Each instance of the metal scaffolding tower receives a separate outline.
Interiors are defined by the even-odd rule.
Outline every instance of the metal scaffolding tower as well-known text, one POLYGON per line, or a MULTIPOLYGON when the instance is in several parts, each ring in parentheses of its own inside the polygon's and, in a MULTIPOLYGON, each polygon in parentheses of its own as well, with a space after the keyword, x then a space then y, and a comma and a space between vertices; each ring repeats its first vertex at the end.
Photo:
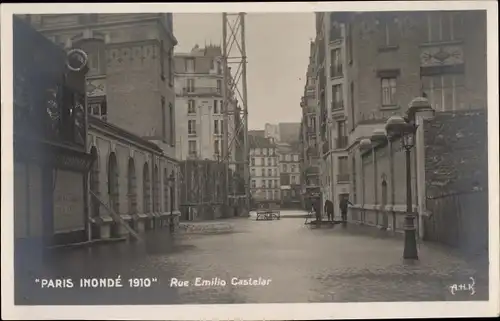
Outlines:
POLYGON ((224 127, 223 158, 227 165, 226 170, 225 185, 228 190, 228 195, 231 195, 228 187, 233 186, 233 196, 243 197, 244 201, 244 205, 249 211, 250 199, 249 147, 248 144, 248 113, 246 67, 247 67, 245 37, 245 13, 222 13, 223 51, 223 84, 224 127), (230 167, 234 169, 234 173, 243 181, 244 186, 244 190, 236 192, 235 185, 238 185, 234 176, 230 175, 230 167), (241 195, 234 195, 237 193, 241 195))

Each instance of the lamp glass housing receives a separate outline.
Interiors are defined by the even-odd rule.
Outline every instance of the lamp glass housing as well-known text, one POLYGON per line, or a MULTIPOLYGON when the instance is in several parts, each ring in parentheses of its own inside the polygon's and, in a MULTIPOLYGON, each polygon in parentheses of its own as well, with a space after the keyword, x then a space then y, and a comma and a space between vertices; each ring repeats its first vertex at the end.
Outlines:
POLYGON ((402 135, 401 141, 404 148, 406 149, 410 149, 414 146, 415 142, 415 135, 412 131, 408 131, 402 135))

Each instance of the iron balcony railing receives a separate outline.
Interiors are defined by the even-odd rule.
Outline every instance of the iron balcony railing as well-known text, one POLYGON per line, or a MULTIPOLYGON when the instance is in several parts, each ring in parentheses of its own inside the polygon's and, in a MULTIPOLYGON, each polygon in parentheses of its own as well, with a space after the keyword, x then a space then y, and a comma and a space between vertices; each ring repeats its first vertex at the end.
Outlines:
POLYGON ((215 87, 183 87, 181 91, 180 95, 221 95, 223 91, 219 88, 215 87))

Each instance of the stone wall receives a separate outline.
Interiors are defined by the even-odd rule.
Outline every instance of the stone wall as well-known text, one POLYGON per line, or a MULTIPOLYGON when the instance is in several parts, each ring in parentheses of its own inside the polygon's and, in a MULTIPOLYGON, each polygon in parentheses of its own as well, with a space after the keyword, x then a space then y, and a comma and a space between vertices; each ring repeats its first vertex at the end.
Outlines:
POLYGON ((488 184, 487 141, 487 116, 485 110, 471 110, 452 113, 438 113, 434 119, 425 123, 425 171, 427 196, 435 196, 450 193, 470 191, 476 185, 486 189, 488 184))

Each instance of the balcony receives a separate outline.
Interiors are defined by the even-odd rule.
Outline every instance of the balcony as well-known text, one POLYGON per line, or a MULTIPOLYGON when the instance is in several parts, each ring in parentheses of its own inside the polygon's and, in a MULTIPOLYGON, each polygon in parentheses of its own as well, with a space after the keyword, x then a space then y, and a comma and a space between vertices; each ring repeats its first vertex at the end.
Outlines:
POLYGON ((337 182, 340 183, 348 183, 351 181, 349 181, 350 179, 350 175, 348 174, 337 174, 337 182))
POLYGON ((345 149, 348 145, 348 137, 346 136, 342 136, 335 139, 335 145, 336 149, 345 149))
POLYGON ((178 96, 199 96, 203 97, 210 96, 222 96, 221 90, 215 87, 186 87, 182 89, 180 93, 178 93, 178 96))

